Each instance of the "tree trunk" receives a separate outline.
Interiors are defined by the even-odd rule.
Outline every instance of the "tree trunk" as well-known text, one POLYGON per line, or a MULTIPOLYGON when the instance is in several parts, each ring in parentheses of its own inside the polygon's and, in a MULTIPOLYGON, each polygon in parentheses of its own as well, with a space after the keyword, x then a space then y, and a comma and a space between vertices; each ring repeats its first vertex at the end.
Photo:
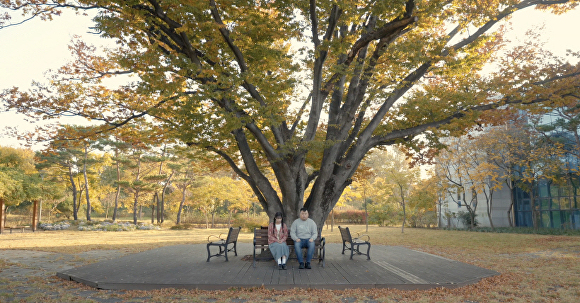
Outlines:
POLYGON ((176 224, 180 224, 181 220, 181 215, 184 203, 185 202, 186 186, 184 186, 182 193, 182 198, 180 202, 180 204, 178 210, 176 224))
POLYGON ((510 227, 515 227, 514 212, 514 207, 513 209, 515 199, 514 195, 514 191, 513 180, 509 179, 510 180, 506 180, 506 182, 510 191, 510 204, 507 211, 508 219, 510 227))
POLYGON ((439 207, 438 211, 439 213, 438 220, 438 228, 441 228, 442 226, 442 203, 440 198, 438 198, 438 209, 439 207))
POLYGON ((41 200, 43 199, 39 200, 39 207, 38 218, 38 222, 42 222, 42 208, 43 200, 41 200))
POLYGON ((160 204, 160 209, 159 213, 160 221, 161 225, 164 221, 164 200, 165 196, 164 192, 162 192, 160 204))
MULTIPOLYGON (((152 200, 151 209, 152 212, 151 217, 151 224, 154 224, 155 222, 155 211, 157 205, 157 218, 159 215, 158 216, 159 210, 159 203, 157 194, 156 192, 153 196, 152 200)), ((157 222, 159 223, 159 219, 157 222)))
POLYGON ((115 197, 114 210, 112 219, 115 223, 117 219, 117 215, 119 198, 121 190, 120 181, 121 181, 120 164, 118 160, 118 150, 116 147, 115 152, 115 157, 117 158, 116 163, 117 183, 117 189, 115 197))
POLYGON ((403 216, 402 229, 402 233, 404 233, 404 228, 406 221, 406 207, 405 202, 403 189, 402 185, 399 184, 399 186, 401 193, 401 202, 403 210, 403 216))
POLYGON ((38 220, 37 214, 38 212, 38 200, 34 200, 33 203, 32 221, 32 225, 31 227, 33 232, 35 232, 37 228, 38 220))
MULTIPOLYGON (((80 211, 80 209, 83 198, 84 187, 81 187, 79 191, 78 192, 78 196, 76 200, 77 200, 77 211, 80 211)), ((76 184, 81 184, 80 180, 77 180, 76 184)))
POLYGON ((155 218, 156 217, 156 219, 158 224, 161 223, 161 219, 160 215, 161 211, 160 198, 159 200, 158 192, 155 192, 154 197, 154 201, 153 199, 154 204, 152 206, 152 224, 155 222, 153 222, 155 218), (153 212, 154 214, 156 209, 157 214, 155 217, 153 216, 153 212))
POLYGON ((334 210, 332 210, 331 215, 332 216, 331 219, 331 232, 333 232, 334 220, 334 210))
POLYGON ((78 210, 76 200, 77 202, 77 188, 75 183, 71 165, 69 165, 68 168, 69 174, 69 178, 71 185, 73 200, 73 217, 76 222, 78 219, 78 210))
POLYGON ((369 202, 365 199, 364 209, 365 211, 365 221, 366 231, 364 232, 368 232, 368 217, 367 202, 369 202))
MULTIPOLYGON (((466 206, 468 209, 470 217, 470 227, 472 230, 475 226, 475 216, 477 205, 477 196, 473 196, 469 205, 468 206, 466 202, 466 206), (474 200, 476 203, 474 207, 471 207, 471 205, 474 205, 473 201, 474 203, 474 200)), ((465 192, 463 192, 463 201, 466 201, 465 196, 465 192)))
POLYGON ((3 225, 1 226, 6 227, 7 217, 8 210, 8 206, 6 205, 4 205, 3 221, 3 225))
POLYGON ((139 192, 137 189, 134 194, 133 212, 133 221, 134 225, 137 225, 138 223, 138 202, 139 192))
MULTIPOLYGON (((348 145, 336 138, 338 143, 329 147, 324 150, 320 169, 309 176, 306 170, 305 163, 306 150, 298 152, 282 160, 270 162, 280 189, 282 200, 270 182, 260 170, 253 157, 252 151, 245 137, 243 129, 233 130, 247 173, 246 174, 230 161, 229 162, 233 169, 249 184, 261 205, 271 219, 276 212, 282 211, 287 221, 292 222, 298 218, 300 208, 304 207, 308 209, 310 218, 316 223, 318 227, 322 227, 326 219, 338 201, 343 191, 352 181, 352 177, 364 155, 373 146, 363 145, 348 149, 348 145), (309 197, 305 200, 305 191, 308 186, 312 186, 309 197), (314 183, 310 184, 313 179, 314 183)), ((348 136, 348 130, 342 135, 345 140, 348 136)))
POLYGON ((0 197, 0 234, 2 234, 4 233, 5 221, 5 204, 4 199, 0 197))
POLYGON ((83 172, 85 184, 85 188, 86 192, 85 191, 86 197, 87 206, 86 215, 87 221, 91 221, 91 204, 89 196, 89 184, 87 174, 87 170, 88 150, 88 144, 85 144, 85 151, 84 155, 85 157, 83 165, 83 172))
POLYGON ((536 208, 535 193, 534 187, 535 183, 534 181, 531 182, 530 191, 530 203, 532 214, 532 220, 533 228, 536 230, 540 229, 539 228, 539 216, 538 212, 536 208))
MULTIPOLYGON (((161 197, 161 202, 160 200, 157 191, 155 194, 157 197, 157 222, 158 224, 163 222, 164 210, 164 205, 163 207, 164 201, 164 195, 166 187, 168 186, 170 177, 164 185, 162 190, 161 197)), ((158 174, 162 176, 162 170, 164 161, 162 160, 160 163, 158 174)), ((164 145, 162 156, 162 159, 164 159, 167 145, 164 145)))
POLYGON ((172 171, 172 172, 164 186, 162 190, 161 197, 161 201, 160 203, 161 205, 159 213, 158 213, 160 217, 160 223, 164 223, 164 217, 165 193, 167 188, 170 184, 172 178, 175 172, 176 171, 172 171))
POLYGON ((493 190, 490 189, 489 198, 490 199, 487 199, 488 204, 487 207, 487 212, 491 229, 494 230, 494 226, 492 216, 493 195, 493 190))

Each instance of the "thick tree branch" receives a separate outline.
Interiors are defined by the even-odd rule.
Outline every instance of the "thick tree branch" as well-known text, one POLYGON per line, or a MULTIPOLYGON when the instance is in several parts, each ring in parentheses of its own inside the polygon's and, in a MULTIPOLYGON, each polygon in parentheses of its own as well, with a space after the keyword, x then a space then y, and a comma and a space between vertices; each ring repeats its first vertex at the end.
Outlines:
MULTIPOLYGON (((486 32, 492 27, 500 21, 504 19, 510 15, 525 8, 535 5, 546 5, 563 4, 569 2, 570 0, 547 1, 539 0, 527 0, 529 1, 524 1, 512 6, 505 9, 501 12, 494 18, 486 23, 482 26, 473 34, 459 42, 442 52, 443 57, 444 56, 448 55, 450 50, 453 49, 457 50, 472 43, 486 32)), ((456 27, 449 35, 450 39, 451 38, 458 33, 460 28, 456 27)))
POLYGON ((314 48, 315 50, 319 47, 320 43, 320 40, 318 36, 318 18, 316 14, 316 0, 310 0, 309 11, 309 16, 311 21, 312 39, 312 40, 314 44, 314 48))
POLYGON ((296 118, 290 130, 290 136, 293 136, 295 132, 297 126, 301 120, 301 117, 307 105, 311 99, 312 97, 312 92, 311 92, 306 99, 302 105, 300 109, 297 114, 296 118))
MULTIPOLYGON (((368 46, 369 43, 375 40, 383 40, 381 47, 385 47, 390 43, 395 40, 406 27, 417 21, 417 17, 408 17, 399 20, 395 20, 386 24, 380 28, 363 35, 360 39, 355 42, 348 53, 346 59, 342 64, 345 68, 350 65, 359 52, 363 49, 368 46)), ((340 76, 341 75, 335 72, 321 89, 326 93, 330 92, 336 84, 340 76)))
MULTIPOLYGON (((243 54, 240 49, 236 46, 234 42, 230 37, 229 33, 218 12, 215 0, 210 0, 210 8, 214 21, 218 24, 220 33, 226 42, 229 48, 235 56, 237 63, 242 74, 248 71, 248 68, 244 58, 243 54)), ((266 102, 258 91, 255 86, 250 83, 245 79, 243 79, 244 84, 242 85, 259 104, 263 107, 267 106, 266 102)), ((282 126, 271 126, 272 131, 278 144, 283 145, 285 141, 280 128, 282 126)))
MULTIPOLYGON (((250 146, 244 133, 243 129, 237 129, 232 132, 234 136, 243 161, 245 166, 248 173, 253 179, 257 186, 264 195, 273 198, 275 197, 276 201, 268 201, 271 203, 276 203, 281 209, 281 202, 278 197, 275 190, 272 186, 270 182, 263 174, 260 170, 255 160, 250 146)), ((264 205, 266 210, 268 205, 264 205)))
MULTIPOLYGON (((421 125, 405 129, 393 131, 386 135, 373 137, 369 142, 368 148, 371 148, 380 145, 390 145, 396 143, 397 139, 411 138, 423 133, 429 129, 435 129, 450 123, 455 119, 459 119, 466 116, 469 112, 478 111, 486 111, 496 109, 507 104, 527 104, 527 105, 549 101, 551 99, 544 97, 540 98, 536 98, 526 102, 522 99, 516 99, 508 97, 504 97, 499 101, 487 104, 473 106, 463 109, 452 114, 445 118, 421 125)), ((564 94, 559 97, 567 97, 572 94, 564 94)), ((580 89, 580 85, 575 88, 580 89)))

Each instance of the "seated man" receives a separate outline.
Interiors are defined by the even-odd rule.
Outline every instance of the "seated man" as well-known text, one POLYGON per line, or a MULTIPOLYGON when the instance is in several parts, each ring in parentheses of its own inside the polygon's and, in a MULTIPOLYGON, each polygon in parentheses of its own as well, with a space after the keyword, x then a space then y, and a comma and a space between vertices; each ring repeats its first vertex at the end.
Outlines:
POLYGON ((295 250, 298 260, 300 269, 305 269, 303 268, 311 269, 310 263, 315 250, 315 241, 318 235, 317 226, 313 220, 309 218, 308 210, 305 208, 300 208, 300 217, 293 222, 291 226, 290 236, 294 240, 295 250), (302 247, 307 247, 308 251, 306 257, 306 263, 304 263, 302 252, 302 247))

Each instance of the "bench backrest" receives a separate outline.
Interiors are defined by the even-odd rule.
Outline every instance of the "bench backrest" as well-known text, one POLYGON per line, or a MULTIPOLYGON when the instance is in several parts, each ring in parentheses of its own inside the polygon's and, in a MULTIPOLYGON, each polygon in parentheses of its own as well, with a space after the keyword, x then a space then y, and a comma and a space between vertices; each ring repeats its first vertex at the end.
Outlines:
MULTIPOLYGON (((261 226, 260 228, 255 228, 254 233, 254 244, 257 245, 268 245, 268 227, 261 226)), ((316 240, 315 241, 316 246, 317 246, 321 245, 321 233, 322 229, 318 229, 318 236, 316 240)), ((294 241, 289 235, 286 241, 286 242, 288 246, 294 246, 294 241)))
POLYGON ((347 242, 352 243, 352 237, 350 231, 348 227, 344 228, 343 228, 339 226, 338 228, 339 228, 341 234, 342 240, 347 242))
POLYGON ((233 228, 235 227, 230 227, 226 241, 227 244, 232 243, 237 241, 239 233, 240 233, 241 229, 241 227, 233 228))
POLYGON ((267 227, 263 228, 263 227, 259 228, 255 228, 254 233, 254 244, 257 245, 268 245, 268 231, 267 227))

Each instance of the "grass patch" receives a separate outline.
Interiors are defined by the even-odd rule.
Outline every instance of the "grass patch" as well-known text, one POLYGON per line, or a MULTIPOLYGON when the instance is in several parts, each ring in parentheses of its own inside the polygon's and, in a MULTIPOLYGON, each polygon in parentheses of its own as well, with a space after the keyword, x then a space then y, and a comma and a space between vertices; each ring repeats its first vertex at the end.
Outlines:
POLYGON ((490 227, 479 227, 472 229, 449 229, 452 230, 468 231, 477 232, 506 233, 525 234, 550 235, 552 235, 580 236, 580 230, 565 229, 545 228, 540 228, 536 229, 531 227, 497 227, 493 229, 490 227))

